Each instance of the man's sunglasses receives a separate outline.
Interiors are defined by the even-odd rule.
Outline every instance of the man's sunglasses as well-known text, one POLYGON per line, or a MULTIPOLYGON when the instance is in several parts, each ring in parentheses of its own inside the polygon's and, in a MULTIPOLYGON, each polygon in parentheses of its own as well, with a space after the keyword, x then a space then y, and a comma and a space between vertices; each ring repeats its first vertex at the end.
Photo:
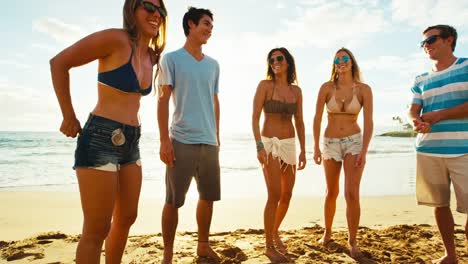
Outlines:
MULTIPOLYGON (((343 55, 345 56, 342 56, 341 60, 343 63, 347 63, 350 59, 349 56, 343 55)), ((337 56, 334 60, 334 64, 339 64, 340 62, 340 58, 338 57, 337 56)))
POLYGON ((420 47, 423 48, 426 43, 428 44, 432 44, 436 42, 439 37, 442 37, 439 35, 433 35, 420 42, 420 47))
POLYGON ((147 12, 152 14, 153 13, 156 11, 158 11, 158 12, 162 18, 166 17, 167 13, 165 9, 152 3, 148 1, 141 1, 141 3, 143 7, 147 12))
POLYGON ((270 65, 274 64, 276 58, 276 61, 280 62, 284 61, 284 56, 280 55, 281 56, 271 57, 269 60, 270 65))

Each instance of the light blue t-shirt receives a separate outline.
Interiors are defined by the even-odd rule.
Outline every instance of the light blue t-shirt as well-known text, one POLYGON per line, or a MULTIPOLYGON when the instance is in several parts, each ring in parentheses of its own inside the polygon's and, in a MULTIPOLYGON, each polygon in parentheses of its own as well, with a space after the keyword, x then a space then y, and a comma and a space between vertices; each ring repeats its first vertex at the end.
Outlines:
MULTIPOLYGON (((417 104, 422 106, 422 113, 437 111, 457 106, 468 102, 468 59, 464 58, 458 58, 451 66, 444 70, 437 72, 425 73, 416 77, 415 82, 412 88, 413 96, 412 104, 417 104)), ((419 133, 416 142, 416 151, 421 154, 442 157, 455 157, 468 154, 468 118, 459 118, 457 119, 449 119, 440 121, 432 125, 430 133, 419 133)))
POLYGON ((183 48, 174 51, 166 54, 162 59, 158 85, 168 85, 172 86, 172 95, 174 107, 175 107, 170 128, 170 137, 185 144, 201 144, 218 145, 216 133, 216 124, 214 108, 214 95, 218 93, 219 75, 220 70, 218 62, 205 54, 201 61, 198 61, 183 48))

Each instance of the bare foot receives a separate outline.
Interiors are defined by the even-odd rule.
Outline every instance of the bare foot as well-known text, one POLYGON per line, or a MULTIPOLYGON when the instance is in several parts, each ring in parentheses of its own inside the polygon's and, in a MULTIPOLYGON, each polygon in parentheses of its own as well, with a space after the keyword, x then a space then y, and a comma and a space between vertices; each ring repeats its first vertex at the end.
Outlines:
POLYGON ((289 262, 289 259, 276 250, 274 246, 273 245, 265 247, 265 251, 264 254, 269 258, 272 263, 282 263, 289 262))
POLYGON ((287 247, 282 241, 279 235, 277 234, 276 234, 273 239, 277 250, 278 251, 283 254, 286 254, 287 252, 287 247))
POLYGON ((434 260, 431 261, 432 263, 437 264, 457 264, 458 262, 456 258, 457 257, 453 257, 445 256, 444 257, 434 260))
POLYGON ((322 237, 318 242, 319 243, 323 245, 324 246, 326 246, 331 240, 331 234, 329 234, 325 232, 322 237))
POLYGON ((350 256, 354 259, 358 259, 362 257, 363 257, 363 255, 358 246, 356 245, 358 244, 353 244, 355 245, 349 245, 350 256))
POLYGON ((209 242, 198 242, 197 251, 197 255, 200 257, 205 257, 209 258, 213 260, 217 263, 221 260, 217 253, 210 247, 209 242))

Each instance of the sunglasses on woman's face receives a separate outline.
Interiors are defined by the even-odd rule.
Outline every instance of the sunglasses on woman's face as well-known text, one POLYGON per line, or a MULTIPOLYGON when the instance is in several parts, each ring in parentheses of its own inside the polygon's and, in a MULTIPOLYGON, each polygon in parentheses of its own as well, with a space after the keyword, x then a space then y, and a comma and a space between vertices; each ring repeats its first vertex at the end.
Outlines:
POLYGON ((141 1, 141 3, 146 12, 153 14, 155 11, 159 11, 158 12, 162 18, 166 17, 167 13, 165 9, 152 3, 148 1, 141 1))
POLYGON ((423 48, 425 44, 432 44, 436 42, 438 40, 436 39, 442 36, 439 35, 433 35, 420 42, 420 47, 423 48))
MULTIPOLYGON (((342 56, 341 60, 343 63, 347 63, 350 59, 349 56, 343 55, 345 56, 342 56)), ((340 62, 340 58, 338 57, 336 57, 334 61, 334 64, 339 64, 340 62)))
POLYGON ((270 65, 274 64, 276 58, 276 61, 280 62, 284 61, 284 56, 280 55, 281 56, 271 57, 269 60, 270 65))

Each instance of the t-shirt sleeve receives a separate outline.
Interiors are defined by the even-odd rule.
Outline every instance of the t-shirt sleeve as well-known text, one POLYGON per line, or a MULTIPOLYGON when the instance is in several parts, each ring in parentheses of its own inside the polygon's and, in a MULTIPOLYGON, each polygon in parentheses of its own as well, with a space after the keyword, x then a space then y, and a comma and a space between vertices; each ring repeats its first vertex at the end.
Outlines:
POLYGON ((175 77, 174 70, 174 63, 170 55, 169 57, 167 53, 162 59, 160 65, 160 73, 158 79, 158 85, 170 85, 174 88, 174 81, 175 77))
POLYGON ((416 78, 413 85, 411 89, 413 95, 412 98, 411 104, 423 105, 422 96, 422 91, 420 86, 419 85, 418 79, 416 78))

